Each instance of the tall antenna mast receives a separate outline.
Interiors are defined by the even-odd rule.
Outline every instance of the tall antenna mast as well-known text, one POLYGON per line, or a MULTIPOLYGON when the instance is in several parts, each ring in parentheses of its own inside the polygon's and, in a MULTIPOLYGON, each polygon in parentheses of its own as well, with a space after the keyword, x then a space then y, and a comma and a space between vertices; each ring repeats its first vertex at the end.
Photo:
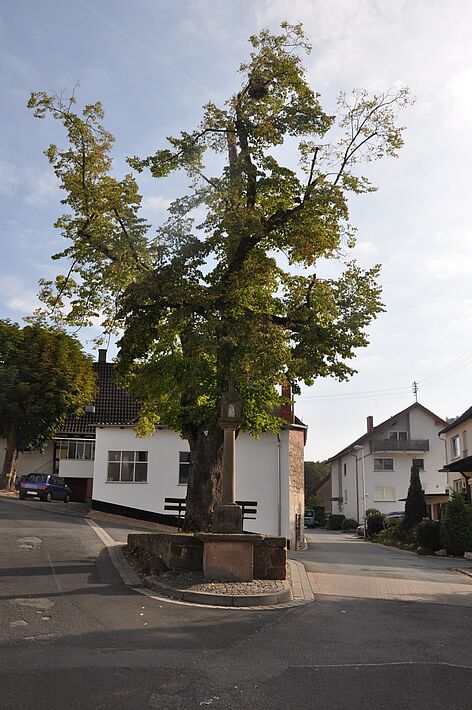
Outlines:
POLYGON ((412 384, 412 389, 415 399, 416 404, 418 401, 418 389, 419 387, 417 382, 415 380, 412 384))

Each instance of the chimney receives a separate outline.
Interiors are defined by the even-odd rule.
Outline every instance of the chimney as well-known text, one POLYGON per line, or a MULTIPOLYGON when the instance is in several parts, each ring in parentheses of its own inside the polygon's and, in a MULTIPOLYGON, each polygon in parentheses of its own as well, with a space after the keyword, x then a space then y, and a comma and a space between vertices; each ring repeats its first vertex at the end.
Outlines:
POLYGON ((105 349, 98 349, 98 362, 101 363, 106 363, 107 359, 107 350, 105 349))
POLYGON ((284 403, 281 406, 280 412, 280 416, 284 419, 289 423, 293 423, 294 419, 293 407, 291 385, 289 381, 286 379, 282 385, 281 392, 282 397, 287 400, 290 400, 290 402, 284 403))
POLYGON ((369 433, 373 430, 374 426, 373 420, 373 416, 367 416, 367 433, 369 433))

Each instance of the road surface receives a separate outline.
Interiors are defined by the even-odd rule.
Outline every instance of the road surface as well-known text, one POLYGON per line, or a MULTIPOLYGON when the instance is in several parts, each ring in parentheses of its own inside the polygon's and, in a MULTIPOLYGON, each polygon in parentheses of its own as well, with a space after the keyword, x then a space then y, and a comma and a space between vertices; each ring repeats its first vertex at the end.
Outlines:
MULTIPOLYGON (((134 709, 184 710, 210 706, 219 710, 284 710, 312 708, 355 710, 361 709, 470 710, 472 694, 472 610, 466 605, 339 597, 320 594, 315 603, 282 610, 213 609, 160 601, 125 587, 109 561, 108 553, 91 527, 83 519, 58 515, 52 503, 25 507, 20 501, 0 499, 0 660, 0 710, 129 710, 134 709)), ((307 565, 332 564, 331 554, 311 549, 305 554, 307 565)), ((104 525, 116 540, 124 539, 127 530, 119 525, 104 525)))

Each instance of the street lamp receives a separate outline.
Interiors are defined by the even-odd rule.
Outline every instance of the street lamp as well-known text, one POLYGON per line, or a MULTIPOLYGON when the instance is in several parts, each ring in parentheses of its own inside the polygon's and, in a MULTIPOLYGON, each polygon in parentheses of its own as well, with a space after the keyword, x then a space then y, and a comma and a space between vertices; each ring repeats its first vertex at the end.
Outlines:
POLYGON ((364 541, 366 541, 367 533, 366 505, 366 487, 365 472, 364 451, 364 447, 360 445, 352 446, 354 450, 362 452, 362 471, 363 493, 363 498, 364 520, 364 541))
POLYGON ((221 396, 221 414, 219 423, 224 431, 221 504, 215 506, 214 515, 214 533, 242 533, 242 510, 235 502, 235 434, 241 423, 241 397, 230 380, 228 391, 221 396))

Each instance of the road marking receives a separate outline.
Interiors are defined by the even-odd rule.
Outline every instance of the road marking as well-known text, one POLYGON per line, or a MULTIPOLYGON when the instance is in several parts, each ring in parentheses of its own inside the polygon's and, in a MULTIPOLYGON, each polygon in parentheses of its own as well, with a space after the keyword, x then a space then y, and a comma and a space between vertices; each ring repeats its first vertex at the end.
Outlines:
POLYGON ((99 525, 94 521, 85 517, 85 522, 91 527, 106 546, 109 547, 114 546, 116 543, 114 539, 99 525))

